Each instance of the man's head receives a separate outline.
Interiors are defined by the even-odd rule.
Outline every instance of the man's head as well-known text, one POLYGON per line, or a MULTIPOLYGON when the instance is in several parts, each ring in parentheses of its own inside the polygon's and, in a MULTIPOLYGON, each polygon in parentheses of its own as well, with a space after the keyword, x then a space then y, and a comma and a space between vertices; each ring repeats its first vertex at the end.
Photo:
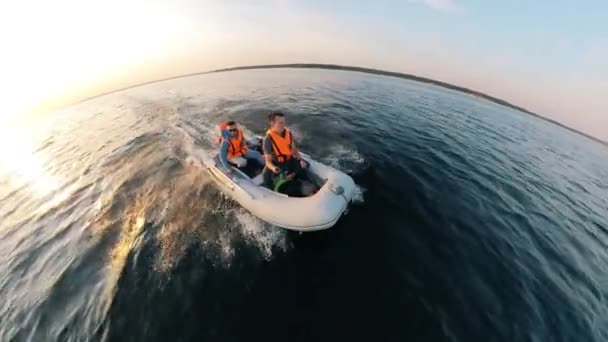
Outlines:
POLYGON ((238 128, 235 122, 236 121, 228 121, 226 124, 226 128, 230 135, 233 136, 237 136, 238 132, 238 128))
POLYGON ((271 129, 276 132, 279 133, 283 132, 286 122, 284 114, 280 112, 270 112, 268 116, 269 120, 269 124, 271 129))

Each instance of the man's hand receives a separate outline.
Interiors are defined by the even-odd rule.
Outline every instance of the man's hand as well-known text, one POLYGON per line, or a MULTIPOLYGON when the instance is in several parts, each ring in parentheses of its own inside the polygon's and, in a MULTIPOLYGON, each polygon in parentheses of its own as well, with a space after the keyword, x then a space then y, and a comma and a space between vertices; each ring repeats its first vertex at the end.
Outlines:
POLYGON ((271 171, 276 174, 280 173, 280 168, 276 166, 273 165, 271 168, 271 171))
POLYGON ((308 165, 306 161, 302 159, 301 158, 299 162, 300 162, 301 169, 302 167, 303 169, 307 167, 307 165, 308 165))

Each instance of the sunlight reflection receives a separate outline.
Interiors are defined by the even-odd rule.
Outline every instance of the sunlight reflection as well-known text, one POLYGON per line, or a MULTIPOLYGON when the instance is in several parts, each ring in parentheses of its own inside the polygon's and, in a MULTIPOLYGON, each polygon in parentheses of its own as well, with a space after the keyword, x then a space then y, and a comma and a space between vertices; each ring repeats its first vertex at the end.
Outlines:
POLYGON ((41 197, 48 195, 59 188, 60 183, 58 178, 47 171, 45 167, 49 160, 40 152, 34 153, 35 147, 33 142, 32 131, 23 129, 12 125, 3 125, 0 129, 0 178, 14 188, 27 184, 30 189, 37 195, 41 197))

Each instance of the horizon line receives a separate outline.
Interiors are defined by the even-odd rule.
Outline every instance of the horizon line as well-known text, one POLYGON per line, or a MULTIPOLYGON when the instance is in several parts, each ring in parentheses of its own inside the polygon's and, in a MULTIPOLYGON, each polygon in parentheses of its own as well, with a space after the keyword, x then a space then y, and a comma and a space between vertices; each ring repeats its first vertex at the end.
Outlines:
POLYGON ((312 63, 288 63, 286 64, 269 64, 251 65, 221 68, 185 74, 144 82, 116 89, 82 99, 62 107, 63 108, 107 95, 138 87, 170 80, 214 73, 227 72, 243 70, 266 69, 291 68, 298 69, 318 69, 347 71, 364 73, 396 78, 406 79, 434 85, 445 88, 480 97, 499 105, 516 110, 535 117, 581 135, 595 141, 608 146, 608 142, 599 138, 566 125, 558 121, 549 118, 491 95, 476 90, 437 80, 412 74, 384 70, 364 67, 352 66, 336 64, 312 63))

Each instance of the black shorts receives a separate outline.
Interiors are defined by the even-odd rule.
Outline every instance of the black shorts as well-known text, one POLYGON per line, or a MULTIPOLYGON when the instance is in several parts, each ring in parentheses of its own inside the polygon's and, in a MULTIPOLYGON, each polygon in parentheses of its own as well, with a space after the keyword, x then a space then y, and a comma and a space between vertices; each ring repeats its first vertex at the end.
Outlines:
POLYGON ((279 168, 281 168, 281 170, 287 174, 290 174, 295 172, 299 172, 302 168, 299 160, 295 158, 291 158, 282 164, 278 164, 279 168))

